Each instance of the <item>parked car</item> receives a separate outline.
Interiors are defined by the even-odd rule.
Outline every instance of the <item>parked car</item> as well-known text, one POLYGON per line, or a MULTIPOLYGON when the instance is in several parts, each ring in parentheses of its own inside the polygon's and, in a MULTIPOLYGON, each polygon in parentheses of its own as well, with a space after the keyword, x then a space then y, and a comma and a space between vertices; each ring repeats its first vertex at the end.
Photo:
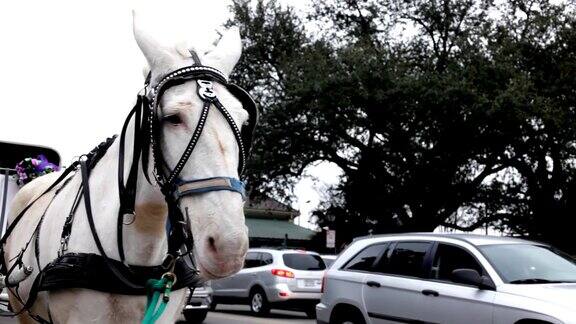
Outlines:
POLYGON ((207 283, 202 286, 198 287, 194 289, 192 294, 190 294, 191 290, 189 288, 186 294, 186 302, 184 306, 180 320, 184 319, 186 323, 193 324, 198 324, 203 323, 207 316, 208 311, 211 307, 212 299, 212 290, 209 283, 207 283))
POLYGON ((263 315, 268 313, 271 308, 277 308, 297 310, 306 312, 309 317, 315 317, 315 306, 319 301, 321 293, 321 281, 326 267, 324 261, 317 253, 298 250, 250 249, 247 254, 244 268, 235 275, 227 278, 212 281, 213 295, 213 305, 220 304, 248 304, 255 315, 263 315))
POLYGON ((548 245, 519 239, 460 234, 453 235, 435 234, 406 234, 369 237, 356 240, 340 256, 326 273, 323 282, 323 296, 316 308, 318 323, 377 323, 510 324, 545 324, 576 323, 576 263, 574 259, 548 245))
POLYGON ((326 268, 329 268, 334 262, 337 258, 337 256, 335 255, 321 255, 321 257, 323 260, 326 266, 326 268))

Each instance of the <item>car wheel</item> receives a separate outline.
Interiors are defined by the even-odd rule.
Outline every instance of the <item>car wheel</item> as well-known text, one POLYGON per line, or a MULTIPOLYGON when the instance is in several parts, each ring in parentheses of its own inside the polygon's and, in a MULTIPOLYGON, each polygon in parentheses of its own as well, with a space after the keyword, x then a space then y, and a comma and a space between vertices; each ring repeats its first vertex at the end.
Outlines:
POLYGON ((251 292, 250 297, 250 308, 252 312, 256 315, 261 316, 268 314, 270 309, 269 308, 269 304, 266 297, 264 292, 260 289, 255 289, 251 292))
POLYGON ((317 318, 316 317, 316 311, 315 307, 311 307, 311 308, 305 310, 305 312, 308 318, 313 319, 317 318))
POLYGON ((362 316, 362 315, 355 311, 351 311, 353 312, 337 312, 339 313, 333 315, 330 321, 330 324, 367 324, 362 316))
POLYGON ((193 310, 189 311, 184 311, 184 316, 186 320, 186 323, 191 324, 199 324, 203 323, 207 316, 208 311, 206 310, 193 310))

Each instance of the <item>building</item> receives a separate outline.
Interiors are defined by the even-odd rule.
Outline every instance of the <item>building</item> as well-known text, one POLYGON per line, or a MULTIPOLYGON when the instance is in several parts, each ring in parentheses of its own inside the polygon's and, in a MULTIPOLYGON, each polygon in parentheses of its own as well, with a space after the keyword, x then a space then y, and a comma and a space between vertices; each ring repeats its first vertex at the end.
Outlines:
POLYGON ((246 220, 246 224, 249 230, 250 247, 281 247, 304 248, 309 248, 313 238, 318 232, 296 225, 292 221, 295 217, 299 216, 299 212, 271 198, 267 198, 259 200, 247 202, 244 209, 246 220))

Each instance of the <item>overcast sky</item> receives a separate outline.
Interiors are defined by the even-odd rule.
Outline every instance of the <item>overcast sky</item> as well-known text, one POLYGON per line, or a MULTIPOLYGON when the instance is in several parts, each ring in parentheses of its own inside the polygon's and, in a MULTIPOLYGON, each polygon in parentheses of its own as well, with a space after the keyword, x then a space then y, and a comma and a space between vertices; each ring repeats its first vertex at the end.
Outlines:
MULTIPOLYGON (((148 16, 154 16, 154 32, 160 32, 168 42, 171 38, 179 39, 188 35, 202 44, 209 44, 214 38, 214 30, 230 17, 227 7, 228 1, 210 1, 162 2, 163 7, 151 6, 142 1, 60 1, 1 1, 0 6, 0 117, 0 140, 54 147, 60 154, 64 165, 70 164, 74 157, 87 152, 107 137, 119 133, 125 117, 133 105, 137 93, 143 85, 143 69, 145 62, 132 36, 132 9, 136 8, 148 16)), ((319 203, 321 197, 314 188, 322 188, 337 181, 337 169, 320 166, 308 171, 320 177, 319 183, 306 178, 296 189, 299 199, 294 206, 306 214, 319 203)), ((303 9, 309 4, 308 0, 286 0, 281 2, 303 9)), ((300 223, 306 227, 308 219, 306 215, 300 223)))

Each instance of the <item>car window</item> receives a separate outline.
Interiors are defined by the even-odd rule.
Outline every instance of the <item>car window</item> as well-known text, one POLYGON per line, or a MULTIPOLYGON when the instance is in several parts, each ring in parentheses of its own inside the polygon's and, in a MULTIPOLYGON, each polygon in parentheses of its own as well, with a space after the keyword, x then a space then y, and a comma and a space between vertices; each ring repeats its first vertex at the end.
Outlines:
POLYGON ((262 258, 262 265, 268 265, 273 263, 273 257, 271 253, 263 252, 262 255, 261 260, 262 258))
POLYGON ((261 253, 255 252, 248 252, 245 259, 244 265, 244 269, 257 267, 262 265, 260 259, 260 257, 261 253))
POLYGON ((462 248, 447 244, 439 244, 433 262, 431 274, 431 278, 444 281, 451 281, 453 271, 457 269, 471 269, 476 270, 479 274, 483 275, 483 268, 473 256, 469 252, 462 248))
POLYGON ((283 260, 285 265, 290 268, 298 270, 322 270, 326 269, 325 263, 319 255, 310 254, 304 253, 287 253, 283 255, 283 260))
POLYGON ((563 253, 548 247, 534 244, 497 244, 482 246, 479 248, 484 255, 506 283, 519 284, 560 283, 576 283, 576 264, 573 258, 569 257, 563 253))
POLYGON ((342 269, 349 270, 373 271, 373 267, 374 263, 383 252, 387 245, 386 242, 382 244, 378 244, 372 245, 367 247, 359 253, 346 264, 342 269))
POLYGON ((384 273, 394 274, 413 277, 422 277, 423 273, 423 268, 424 258, 431 245, 431 242, 398 242, 392 253, 384 273))
POLYGON ((390 244, 385 247, 384 251, 380 257, 376 262, 374 269, 375 272, 385 273, 389 273, 390 259, 391 253, 393 249, 393 244, 390 244))

